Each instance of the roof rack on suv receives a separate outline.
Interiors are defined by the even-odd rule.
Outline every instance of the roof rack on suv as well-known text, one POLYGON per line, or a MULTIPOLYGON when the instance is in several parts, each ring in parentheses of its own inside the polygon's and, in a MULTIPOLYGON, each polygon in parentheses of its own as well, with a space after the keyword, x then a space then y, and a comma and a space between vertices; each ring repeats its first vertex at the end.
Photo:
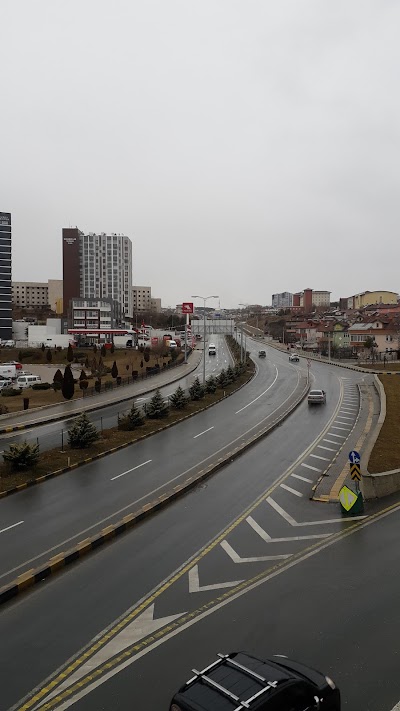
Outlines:
POLYGON ((233 711, 240 711, 243 709, 249 709, 251 702, 266 692, 276 687, 278 683, 277 681, 268 681, 263 677, 250 669, 230 658, 231 656, 218 653, 218 659, 201 671, 191 669, 195 675, 187 682, 187 686, 199 678, 204 683, 220 693, 233 702, 240 702, 233 711), (208 676, 206 672, 225 664, 239 670, 246 675, 258 682, 265 685, 262 689, 246 699, 241 699, 237 696, 208 676))

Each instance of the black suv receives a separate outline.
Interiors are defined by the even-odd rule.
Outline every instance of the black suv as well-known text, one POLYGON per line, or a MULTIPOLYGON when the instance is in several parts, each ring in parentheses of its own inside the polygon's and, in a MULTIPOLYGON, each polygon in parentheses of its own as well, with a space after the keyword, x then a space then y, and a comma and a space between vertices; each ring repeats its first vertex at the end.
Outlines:
POLYGON ((254 711, 340 711, 340 693, 330 678, 312 669, 282 656, 263 661, 243 651, 226 655, 218 654, 218 659, 202 671, 193 670, 194 675, 173 697, 169 711, 239 711, 247 709, 254 711))

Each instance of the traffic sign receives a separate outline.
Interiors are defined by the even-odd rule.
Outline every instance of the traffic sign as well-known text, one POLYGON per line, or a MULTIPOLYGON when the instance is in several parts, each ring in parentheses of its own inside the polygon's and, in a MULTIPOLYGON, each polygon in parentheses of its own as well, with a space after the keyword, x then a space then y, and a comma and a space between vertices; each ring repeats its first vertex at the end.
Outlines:
POLYGON ((309 359, 307 359, 307 366, 310 367, 311 365, 311 360, 309 359))
POLYGON ((360 463, 361 457, 359 453, 355 450, 352 450, 349 454, 349 460, 351 464, 356 464, 360 463))
POLYGON ((193 306, 193 302, 185 302, 183 303, 182 304, 182 314, 193 314, 194 310, 193 306))
POLYGON ((350 511, 356 502, 358 497, 358 495, 345 485, 341 489, 339 493, 339 500, 342 506, 346 512, 350 511))
POLYGON ((355 481, 361 481, 361 475, 360 468, 358 464, 352 464, 350 470, 350 475, 352 480, 355 481))

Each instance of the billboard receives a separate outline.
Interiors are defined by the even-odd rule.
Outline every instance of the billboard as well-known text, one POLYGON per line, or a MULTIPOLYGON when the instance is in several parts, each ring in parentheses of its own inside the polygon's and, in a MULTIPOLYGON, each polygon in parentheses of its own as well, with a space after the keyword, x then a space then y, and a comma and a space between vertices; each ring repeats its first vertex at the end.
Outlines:
POLYGON ((185 302, 183 303, 182 304, 182 314, 193 314, 194 311, 193 304, 192 302, 185 302))

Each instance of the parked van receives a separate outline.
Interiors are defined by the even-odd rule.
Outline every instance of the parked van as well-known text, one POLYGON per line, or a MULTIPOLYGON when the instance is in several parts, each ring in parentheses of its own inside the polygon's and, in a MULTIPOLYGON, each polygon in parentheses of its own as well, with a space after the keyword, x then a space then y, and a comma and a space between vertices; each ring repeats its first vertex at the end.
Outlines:
POLYGON ((37 383, 41 383, 41 377, 36 375, 25 375, 23 376, 19 376, 16 381, 16 386, 23 389, 31 387, 33 384, 37 383))

